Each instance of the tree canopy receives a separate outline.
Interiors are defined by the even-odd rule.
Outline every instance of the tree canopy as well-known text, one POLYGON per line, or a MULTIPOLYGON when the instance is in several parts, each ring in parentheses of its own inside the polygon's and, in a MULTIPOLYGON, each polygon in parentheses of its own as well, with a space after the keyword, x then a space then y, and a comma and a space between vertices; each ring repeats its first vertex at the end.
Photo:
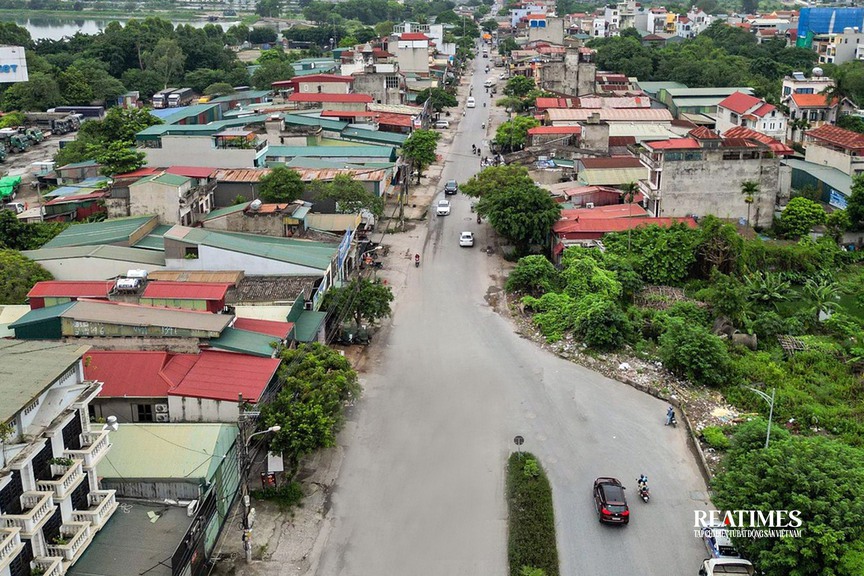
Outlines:
POLYGON ((378 218, 383 214, 384 203, 382 198, 366 190, 362 182, 352 179, 349 175, 341 174, 334 177, 333 181, 327 182, 315 181, 311 187, 317 198, 323 200, 328 199, 336 201, 339 211, 343 213, 359 213, 363 210, 367 210, 378 218))
POLYGON ((411 161, 418 174, 418 183, 424 169, 435 162, 437 158, 437 143, 441 135, 439 132, 432 130, 415 130, 404 143, 403 148, 403 154, 405 158, 411 161))
POLYGON ((25 304, 28 293, 35 283, 44 280, 52 280, 53 276, 37 263, 27 258, 17 251, 0 249, 0 305, 7 304, 25 304))
POLYGON ((267 174, 260 179, 259 194, 260 198, 266 202, 277 203, 287 203, 292 202, 300 198, 304 190, 304 185, 298 172, 290 168, 283 166, 276 166, 267 174))
POLYGON ((322 307, 340 317, 351 318, 356 326, 360 326, 364 320, 372 322, 388 317, 391 313, 391 303, 394 297, 390 287, 380 283, 363 278, 357 278, 345 286, 338 288, 331 288, 326 294, 322 307))

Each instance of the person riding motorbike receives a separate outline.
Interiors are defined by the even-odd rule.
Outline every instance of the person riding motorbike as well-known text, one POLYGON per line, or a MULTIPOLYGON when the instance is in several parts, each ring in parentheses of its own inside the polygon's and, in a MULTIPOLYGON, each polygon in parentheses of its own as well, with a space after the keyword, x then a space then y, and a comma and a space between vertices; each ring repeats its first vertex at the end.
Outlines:
POLYGON ((415 253, 414 259, 415 263, 415 267, 419 267, 420 263, 420 257, 419 253, 415 253))
POLYGON ((667 410, 666 418, 666 422, 665 425, 667 425, 674 424, 676 420, 675 419, 675 413, 674 408, 670 405, 667 410))
POLYGON ((472 153, 476 153, 477 148, 476 145, 472 144, 472 153))
POLYGON ((647 487, 648 478, 645 474, 641 474, 637 481, 638 488, 647 487))
POLYGON ((477 218, 477 224, 481 224, 481 217, 478 213, 477 218))

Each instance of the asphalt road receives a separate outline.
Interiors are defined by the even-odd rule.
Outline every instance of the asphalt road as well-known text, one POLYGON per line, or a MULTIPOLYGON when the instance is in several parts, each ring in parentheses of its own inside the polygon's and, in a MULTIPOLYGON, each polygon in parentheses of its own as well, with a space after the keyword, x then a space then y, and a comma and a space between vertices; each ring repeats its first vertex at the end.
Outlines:
MULTIPOLYGON (((468 198, 457 195, 449 217, 432 217, 417 243, 424 245, 422 267, 410 270, 380 357, 366 373, 364 397, 358 404, 345 433, 346 455, 328 516, 330 531, 316 574, 320 576, 479 576, 507 574, 504 469, 516 434, 526 437, 524 448, 540 458, 553 484, 561 575, 695 575, 706 550, 693 534, 693 510, 707 507, 705 487, 686 445, 685 430, 663 427, 665 403, 552 355, 514 334, 513 327, 486 303, 494 257, 485 254, 487 224, 476 224, 468 198), (595 476, 618 476, 630 490, 631 524, 624 528, 598 524, 590 490, 595 476), (648 475, 653 497, 648 505, 636 499, 635 480, 641 472, 648 475), (459 231, 474 230, 478 240, 474 248, 458 247, 459 231)), ((480 140, 490 101, 483 88, 485 59, 477 58, 473 86, 478 108, 467 111, 446 161, 442 181, 453 178, 463 182, 479 170, 479 159, 469 149, 480 140)))

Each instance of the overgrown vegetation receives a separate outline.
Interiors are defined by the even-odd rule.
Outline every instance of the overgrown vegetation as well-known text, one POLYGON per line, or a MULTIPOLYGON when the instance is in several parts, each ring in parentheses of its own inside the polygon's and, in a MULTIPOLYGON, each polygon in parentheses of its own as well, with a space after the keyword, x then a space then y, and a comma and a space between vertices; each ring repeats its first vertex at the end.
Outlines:
POLYGON ((278 486, 264 488, 260 490, 255 490, 250 493, 253 498, 260 500, 268 500, 277 504, 282 508, 291 508, 301 502, 305 496, 300 483, 295 481, 291 481, 278 486))
POLYGON ((530 453, 511 453, 508 463, 507 472, 507 494, 509 514, 508 521, 508 556, 511 576, 535 575, 539 569, 547 576, 557 576, 559 572, 551 486, 542 467, 536 457, 530 453))

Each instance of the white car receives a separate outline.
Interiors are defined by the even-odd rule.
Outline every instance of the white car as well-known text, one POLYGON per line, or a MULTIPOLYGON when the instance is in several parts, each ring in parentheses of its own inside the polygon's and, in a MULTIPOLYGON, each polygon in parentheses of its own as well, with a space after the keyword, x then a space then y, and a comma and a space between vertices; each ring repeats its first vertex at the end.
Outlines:
POLYGON ((499 77, 500 80, 507 80, 508 78, 508 76, 505 72, 503 75, 502 73, 499 77))
POLYGON ((476 102, 474 98, 475 97, 469 97, 467 100, 466 107, 469 108, 475 108, 476 106, 476 102))
POLYGON ((445 216, 450 214, 451 210, 451 203, 447 200, 441 200, 437 202, 436 211, 437 216, 445 216))
POLYGON ((460 235, 459 243, 460 247, 473 247, 474 243, 474 237, 473 232, 467 231, 463 231, 460 235))

